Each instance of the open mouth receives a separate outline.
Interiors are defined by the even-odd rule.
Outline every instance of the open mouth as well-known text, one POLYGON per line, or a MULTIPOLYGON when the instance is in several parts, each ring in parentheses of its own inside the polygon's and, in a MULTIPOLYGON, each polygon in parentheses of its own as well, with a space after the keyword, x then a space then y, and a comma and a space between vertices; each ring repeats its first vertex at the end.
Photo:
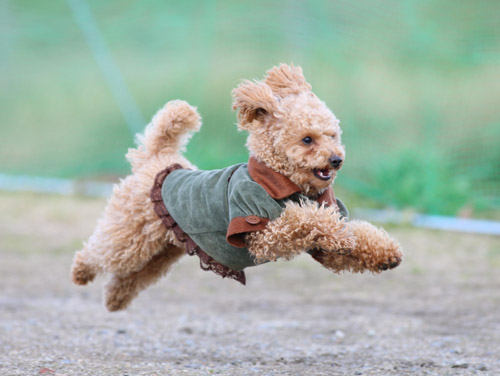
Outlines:
POLYGON ((326 168, 324 169, 314 169, 313 172, 314 176, 319 179, 325 181, 327 181, 331 179, 333 175, 333 169, 326 168))

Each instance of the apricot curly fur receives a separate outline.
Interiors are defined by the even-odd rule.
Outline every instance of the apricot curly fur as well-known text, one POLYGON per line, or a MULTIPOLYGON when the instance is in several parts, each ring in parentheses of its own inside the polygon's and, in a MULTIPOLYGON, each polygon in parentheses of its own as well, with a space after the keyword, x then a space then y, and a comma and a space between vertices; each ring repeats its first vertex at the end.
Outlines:
POLYGON ((338 120, 328 107, 315 94, 310 91, 310 84, 304 85, 305 80, 300 69, 293 70, 293 74, 283 74, 283 65, 269 71, 266 79, 262 82, 243 81, 233 92, 233 108, 239 110, 239 129, 249 131, 246 145, 252 155, 256 157, 274 170, 290 178, 290 180, 300 186, 305 194, 312 196, 326 189, 333 181, 320 181, 310 173, 313 168, 324 168, 330 165, 328 160, 330 156, 337 155, 343 160, 345 156, 345 150, 341 142, 341 131, 338 120), (305 145, 300 141, 307 136, 313 137, 314 143, 310 146, 305 145), (292 80, 297 80, 293 88, 287 91, 280 85, 291 84, 292 80), (275 91, 273 96, 261 96, 264 87, 267 93, 275 91), (272 83, 274 90, 266 82, 272 83))
MULTIPOLYGON (((113 282, 107 286, 107 300, 131 300, 139 291, 152 283, 180 257, 165 257, 162 261, 163 268, 155 267, 156 257, 162 250, 170 249, 178 255, 178 247, 182 246, 172 232, 168 232, 154 210, 150 197, 151 189, 157 173, 169 165, 177 163, 185 168, 196 169, 189 161, 180 154, 188 138, 187 133, 198 130, 200 126, 200 118, 195 109, 183 101, 172 101, 160 110, 146 129, 144 136, 137 137, 140 143, 137 149, 130 149, 127 156, 133 167, 133 174, 128 176, 115 186, 103 214, 90 238, 84 244, 83 249, 75 254, 72 266, 72 275, 74 283, 84 285, 92 281, 96 275, 104 272, 111 273, 113 282), (142 279, 133 282, 134 278, 142 279)), ((128 303, 116 304, 108 303, 108 308, 123 309, 128 303)))
POLYGON ((155 282, 161 277, 166 274, 174 262, 184 255, 185 251, 183 248, 172 246, 164 249, 152 258, 145 267, 124 277, 121 277, 115 274, 106 286, 106 306, 109 311, 115 311, 125 309, 130 303, 139 293, 139 292, 155 282))
POLYGON ((255 256, 258 261, 275 261, 280 258, 288 260, 306 251, 317 248, 334 251, 352 249, 355 245, 355 237, 350 231, 344 219, 342 219, 337 209, 332 207, 319 206, 314 202, 300 204, 289 202, 280 217, 269 223, 264 230, 248 234, 246 238, 249 251, 255 256))
MULTIPOLYGON (((191 134, 199 130, 201 119, 195 108, 182 100, 170 101, 157 112, 143 134, 137 137, 138 147, 129 149, 126 157, 132 166, 132 173, 115 186, 104 212, 93 233, 82 249, 75 254, 72 266, 72 278, 76 284, 85 285, 102 273, 110 273, 112 277, 106 287, 106 307, 112 311, 126 308, 139 292, 163 276, 184 253, 183 246, 172 231, 167 230, 153 209, 150 193, 156 174, 168 166, 177 163, 185 168, 196 169, 182 154, 191 134)), ((238 111, 238 129, 248 131, 247 146, 251 154, 270 168, 284 175, 301 188, 301 193, 312 198, 321 193, 332 184, 342 163, 333 169, 330 159, 334 156, 344 161, 345 149, 341 142, 341 131, 338 120, 328 107, 311 90, 311 86, 305 79, 300 67, 282 64, 269 70, 263 81, 243 81, 233 92, 233 109, 238 111), (329 172, 328 179, 321 179, 316 175, 318 170, 329 172), (304 138, 310 138, 312 143, 305 143, 304 138)), ((399 244, 384 231, 366 222, 342 220, 337 208, 321 206, 309 201, 298 203, 289 202, 280 217, 268 223, 264 230, 250 233, 245 238, 250 252, 260 261, 290 259, 304 252, 314 250, 313 257, 327 268, 335 272, 345 271, 360 272, 367 270, 376 273, 396 266, 401 262, 402 254, 399 244)))
POLYGON ((347 223, 349 230, 356 239, 356 243, 349 254, 342 255, 332 252, 326 252, 321 255, 319 260, 326 268, 335 272, 347 271, 352 272, 359 272, 370 271, 378 274, 384 270, 391 269, 399 265, 403 256, 399 244, 395 239, 391 238, 387 232, 381 228, 378 228, 365 221, 354 220, 347 223))

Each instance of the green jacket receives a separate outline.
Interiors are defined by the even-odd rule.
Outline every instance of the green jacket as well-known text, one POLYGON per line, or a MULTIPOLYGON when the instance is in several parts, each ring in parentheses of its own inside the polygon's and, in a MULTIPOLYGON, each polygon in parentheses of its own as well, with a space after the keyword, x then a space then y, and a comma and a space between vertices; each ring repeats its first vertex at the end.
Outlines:
MULTIPOLYGON (((300 193, 300 188, 284 176, 272 170, 252 157, 247 164, 238 164, 220 170, 198 171, 180 169, 170 172, 163 182, 161 189, 163 202, 170 215, 180 228, 207 254, 221 264, 237 271, 256 264, 255 260, 246 247, 244 237, 246 233, 264 229, 268 222, 280 216, 288 199, 297 202, 311 200, 300 193)), ((334 198, 331 186, 317 201, 331 205, 333 203, 337 204, 342 215, 348 217, 348 210, 341 201, 334 198)))

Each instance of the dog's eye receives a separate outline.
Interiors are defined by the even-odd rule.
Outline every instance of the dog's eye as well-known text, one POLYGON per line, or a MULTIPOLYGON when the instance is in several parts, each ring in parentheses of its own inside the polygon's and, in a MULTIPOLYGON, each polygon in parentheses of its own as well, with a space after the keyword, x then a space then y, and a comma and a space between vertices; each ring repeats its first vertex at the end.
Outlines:
POLYGON ((313 140, 312 139, 312 138, 308 136, 308 137, 303 138, 302 141, 303 143, 307 145, 307 144, 311 144, 313 140))

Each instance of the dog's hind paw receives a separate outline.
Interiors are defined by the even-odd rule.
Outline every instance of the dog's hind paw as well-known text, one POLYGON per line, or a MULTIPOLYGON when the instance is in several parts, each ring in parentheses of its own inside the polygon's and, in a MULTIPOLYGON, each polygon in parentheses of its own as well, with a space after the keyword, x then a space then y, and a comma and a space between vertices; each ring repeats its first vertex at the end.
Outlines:
POLYGON ((72 280, 75 284, 80 285, 85 285, 90 282, 92 282, 96 275, 96 271, 89 265, 85 262, 84 258, 79 251, 75 256, 71 270, 71 274, 72 280))
POLYGON ((130 303, 137 294, 136 284, 136 280, 132 278, 120 278, 114 275, 106 287, 105 304, 108 310, 112 312, 126 309, 130 303))

